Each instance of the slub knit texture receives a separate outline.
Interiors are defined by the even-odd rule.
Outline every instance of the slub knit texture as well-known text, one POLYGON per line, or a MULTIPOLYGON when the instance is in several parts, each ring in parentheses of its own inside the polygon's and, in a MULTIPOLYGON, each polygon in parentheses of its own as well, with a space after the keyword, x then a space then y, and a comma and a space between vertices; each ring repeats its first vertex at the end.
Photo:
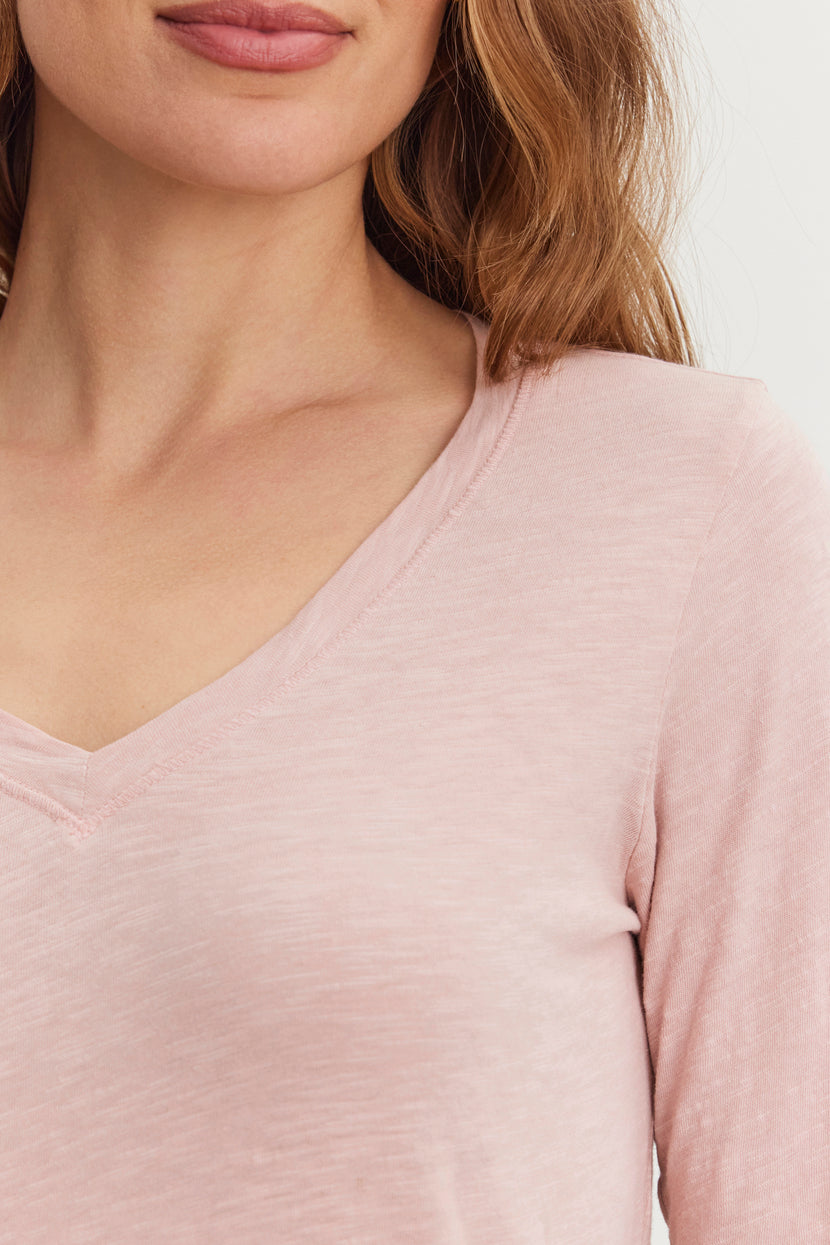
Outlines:
POLYGON ((830 1241, 830 486, 813 448, 761 382, 603 350, 578 351, 548 373, 529 367, 492 389, 481 378, 486 324, 468 316, 480 349, 477 396, 455 436, 411 492, 286 627, 227 674, 122 739, 90 754, 0 710, 0 1240, 7 1245, 649 1245, 654 1137, 660 1164, 659 1195, 673 1245, 828 1245, 830 1241))

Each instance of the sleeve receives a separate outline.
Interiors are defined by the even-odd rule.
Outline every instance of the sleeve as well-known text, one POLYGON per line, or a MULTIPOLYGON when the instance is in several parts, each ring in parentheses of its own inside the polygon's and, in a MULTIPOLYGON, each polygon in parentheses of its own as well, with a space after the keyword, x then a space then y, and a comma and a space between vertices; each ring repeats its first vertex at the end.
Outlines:
POLYGON ((673 1245, 830 1245, 830 483, 809 440, 772 400, 765 385, 755 385, 757 411, 717 509, 690 581, 666 675, 642 824, 628 867, 626 884, 641 922, 636 942, 652 1080, 654 1137, 659 1165, 658 1198, 673 1245))

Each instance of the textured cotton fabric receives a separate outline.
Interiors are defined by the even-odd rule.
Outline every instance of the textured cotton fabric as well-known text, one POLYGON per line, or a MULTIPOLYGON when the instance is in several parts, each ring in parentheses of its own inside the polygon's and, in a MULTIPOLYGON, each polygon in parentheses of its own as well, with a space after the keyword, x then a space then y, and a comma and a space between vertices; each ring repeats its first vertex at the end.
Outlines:
POLYGON ((762 382, 604 350, 577 351, 552 370, 527 367, 493 388, 482 377, 485 322, 468 316, 480 349, 475 401, 448 446, 405 498, 286 627, 225 675, 117 742, 89 753, 0 711, 0 1240, 16 1245, 646 1245, 651 1238, 653 1138, 660 1164, 659 1196, 673 1245, 819 1245, 830 1242, 830 485, 812 446, 762 382))

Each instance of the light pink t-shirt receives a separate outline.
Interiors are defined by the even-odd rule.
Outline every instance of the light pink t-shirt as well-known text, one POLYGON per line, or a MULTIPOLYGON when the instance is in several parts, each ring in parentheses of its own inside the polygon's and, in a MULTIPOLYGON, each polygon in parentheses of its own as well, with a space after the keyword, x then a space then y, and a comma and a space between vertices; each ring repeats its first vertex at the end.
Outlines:
POLYGON ((647 1245, 651 1235, 653 1138, 660 1164, 659 1196, 674 1245, 826 1245, 830 1240, 830 485, 812 447, 761 382, 603 350, 578 351, 550 372, 528 367, 491 389, 483 381, 484 322, 468 316, 479 345, 479 389, 457 433, 419 482, 288 625, 229 672, 117 742, 88 753, 0 711, 0 1240, 7 1245, 647 1245))

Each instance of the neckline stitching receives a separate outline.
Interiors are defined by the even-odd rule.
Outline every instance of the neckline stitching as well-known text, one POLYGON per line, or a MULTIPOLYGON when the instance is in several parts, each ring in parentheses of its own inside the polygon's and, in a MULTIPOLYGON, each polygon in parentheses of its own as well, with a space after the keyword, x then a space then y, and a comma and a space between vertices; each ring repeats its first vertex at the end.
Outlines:
MULTIPOLYGON (((509 445, 526 406, 530 387, 530 378, 526 369, 519 378, 508 412, 498 436, 487 457, 461 495, 424 539, 409 558, 365 606, 298 668, 294 670, 267 694, 193 741, 164 761, 159 761, 93 812, 78 816, 65 809, 65 819, 72 822, 72 837, 85 838, 94 833, 107 817, 124 807, 163 777, 181 768, 191 760, 208 752, 239 727, 252 721, 326 661, 385 601, 410 576, 443 533, 450 528, 488 477, 494 472, 509 445)), ((87 759, 84 771, 84 799, 86 795, 87 759)))

